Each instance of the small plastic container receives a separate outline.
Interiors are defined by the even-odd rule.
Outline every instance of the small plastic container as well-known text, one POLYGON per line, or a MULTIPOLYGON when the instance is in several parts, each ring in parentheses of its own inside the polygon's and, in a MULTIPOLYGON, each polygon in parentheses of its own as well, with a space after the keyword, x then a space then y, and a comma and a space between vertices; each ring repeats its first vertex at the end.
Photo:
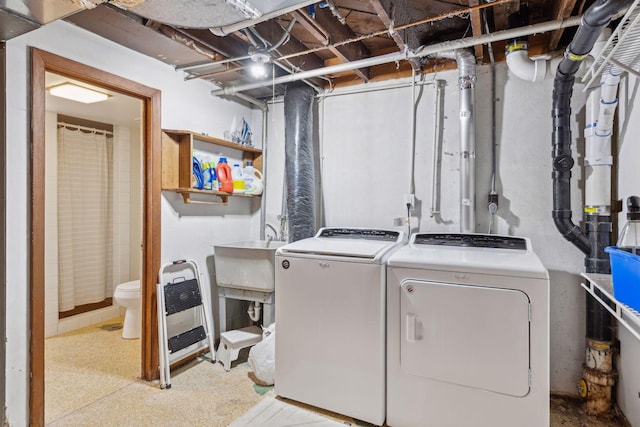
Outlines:
POLYGON ((233 187, 233 192, 245 192, 245 183, 242 171, 239 164, 237 163, 233 165, 232 171, 233 187))
POLYGON ((632 196, 627 198, 627 221, 623 228, 622 232, 620 234, 617 244, 617 248, 636 255, 640 255, 640 197, 636 196, 632 196))
POLYGON ((262 194, 263 189, 262 174, 261 172, 253 167, 253 162, 248 161, 246 165, 243 170, 243 176, 245 183, 245 188, 247 194, 257 195, 262 194))
POLYGON ((232 193, 233 191, 233 182, 231 168, 228 164, 227 159, 221 156, 216 167, 216 170, 219 183, 219 190, 223 192, 232 193))
POLYGON ((627 305, 637 311, 640 311, 640 256, 628 252, 614 246, 605 248, 605 250, 610 256, 612 275, 614 297, 620 302, 627 305))

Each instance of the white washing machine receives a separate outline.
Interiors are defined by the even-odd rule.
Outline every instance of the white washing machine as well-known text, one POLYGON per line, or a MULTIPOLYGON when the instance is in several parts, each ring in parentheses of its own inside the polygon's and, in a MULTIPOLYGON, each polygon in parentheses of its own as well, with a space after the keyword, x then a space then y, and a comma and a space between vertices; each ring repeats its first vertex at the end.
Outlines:
POLYGON ((548 273, 532 249, 529 239, 494 235, 426 233, 413 235, 409 244, 394 253, 388 260, 387 275, 387 424, 394 427, 514 427, 540 427, 549 425, 549 284, 548 273))
POLYGON ((407 242, 403 232, 385 230, 353 228, 323 228, 314 237, 295 242, 279 248, 276 253, 275 292, 276 320, 275 391, 278 395, 381 426, 385 419, 385 374, 386 260, 393 251, 407 242))

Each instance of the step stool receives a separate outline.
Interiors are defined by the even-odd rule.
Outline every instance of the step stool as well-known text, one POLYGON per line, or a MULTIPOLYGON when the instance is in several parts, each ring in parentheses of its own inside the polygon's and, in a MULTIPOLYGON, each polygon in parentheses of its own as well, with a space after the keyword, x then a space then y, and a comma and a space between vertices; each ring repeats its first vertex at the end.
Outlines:
POLYGON ((229 371, 231 367, 231 362, 237 360, 239 353, 241 349, 255 345, 262 340, 262 329, 256 326, 250 326, 244 328, 223 332, 220 337, 220 343, 217 351, 216 358, 218 360, 223 364, 225 371, 229 371))

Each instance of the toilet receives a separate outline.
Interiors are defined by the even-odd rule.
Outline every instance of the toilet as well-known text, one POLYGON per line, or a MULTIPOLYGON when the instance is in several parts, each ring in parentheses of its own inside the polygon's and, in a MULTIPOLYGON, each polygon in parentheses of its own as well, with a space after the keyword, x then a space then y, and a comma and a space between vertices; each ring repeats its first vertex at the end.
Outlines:
POLYGON ((126 308, 123 328, 122 333, 122 337, 126 339, 135 339, 140 338, 141 330, 141 299, 140 280, 129 281, 118 285, 114 292, 113 298, 116 303, 126 308))

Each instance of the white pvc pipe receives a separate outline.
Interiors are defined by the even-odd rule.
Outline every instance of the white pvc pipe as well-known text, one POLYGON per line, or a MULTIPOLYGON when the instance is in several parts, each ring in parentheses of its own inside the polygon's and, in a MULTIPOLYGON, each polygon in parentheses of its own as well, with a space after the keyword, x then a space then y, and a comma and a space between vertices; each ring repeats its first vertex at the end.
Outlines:
POLYGON ((528 50, 523 49, 511 52, 507 54, 506 60, 509 70, 517 77, 523 80, 533 82, 539 82, 543 81, 547 73, 548 68, 547 60, 542 59, 536 60, 532 60, 528 55, 528 50))
POLYGON ((261 312, 261 303, 259 302, 251 302, 248 309, 247 313, 252 321, 255 322, 259 321, 261 312))
MULTIPOLYGON (((589 123, 585 131, 585 146, 586 150, 585 161, 586 180, 585 191, 585 206, 589 207, 600 213, 609 214, 611 202, 611 169, 613 162, 611 140, 616 109, 618 103, 617 96, 618 85, 620 80, 620 75, 610 69, 607 73, 602 76, 600 89, 599 94, 599 111, 594 125, 589 123)), ((595 94, 591 93, 587 102, 595 103, 593 99, 595 94)))

